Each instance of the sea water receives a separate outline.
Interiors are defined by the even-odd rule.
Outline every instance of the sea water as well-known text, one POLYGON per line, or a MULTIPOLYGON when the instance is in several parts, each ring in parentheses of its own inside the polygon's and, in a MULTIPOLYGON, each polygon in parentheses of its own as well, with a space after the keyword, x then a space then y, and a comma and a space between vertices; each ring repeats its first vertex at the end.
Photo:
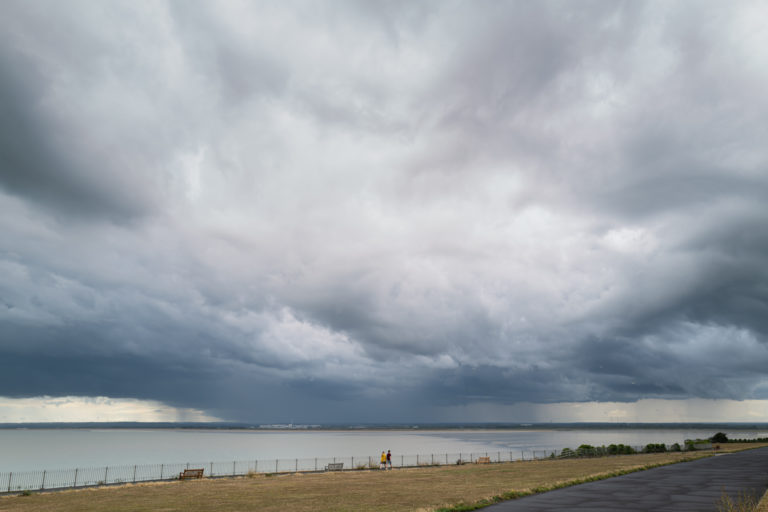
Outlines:
MULTIPOLYGON (((683 443, 684 439, 707 438, 715 434, 713 430, 693 429, 623 429, 517 430, 393 430, 289 431, 164 429, 0 429, 0 472, 62 469, 119 465, 175 463, 194 461, 208 461, 212 462, 323 457, 376 457, 385 449, 396 455, 499 452, 519 454, 523 451, 575 448, 582 444, 599 445, 620 444, 643 446, 649 443, 683 443)), ((725 433, 732 438, 768 437, 768 430, 737 430, 725 433)))

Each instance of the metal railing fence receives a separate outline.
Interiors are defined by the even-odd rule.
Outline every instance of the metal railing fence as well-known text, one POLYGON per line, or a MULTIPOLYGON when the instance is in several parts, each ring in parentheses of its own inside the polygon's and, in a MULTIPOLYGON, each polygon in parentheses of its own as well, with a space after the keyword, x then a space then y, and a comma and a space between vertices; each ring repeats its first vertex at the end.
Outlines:
MULTIPOLYGON (((178 479, 181 472, 191 468, 203 468, 205 477, 241 476, 260 473, 291 473, 323 471, 329 463, 343 463, 343 471, 370 469, 379 469, 380 456, 361 456, 278 459, 260 459, 222 462, 196 462, 165 464, 126 465, 53 470, 14 472, 0 472, 0 494, 29 491, 48 490, 178 479)), ((603 447, 596 447, 593 453, 565 448, 561 450, 530 450, 474 452, 461 452, 437 454, 392 455, 392 466, 398 468, 476 463, 479 457, 487 457, 493 463, 574 457, 615 455, 603 447)), ((630 446, 636 453, 643 453, 644 446, 630 446)))

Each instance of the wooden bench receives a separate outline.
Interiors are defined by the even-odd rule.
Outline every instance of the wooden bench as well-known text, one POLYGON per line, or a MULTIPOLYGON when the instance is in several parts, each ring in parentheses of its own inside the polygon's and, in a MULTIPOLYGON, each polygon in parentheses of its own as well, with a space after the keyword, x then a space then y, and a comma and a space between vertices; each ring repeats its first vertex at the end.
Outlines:
POLYGON ((478 457, 477 461, 475 462, 478 464, 488 464, 492 461, 490 461, 490 457, 478 457))
POLYGON ((179 478, 180 480, 191 479, 199 479, 203 478, 204 468, 198 469, 186 469, 180 473, 179 478))
POLYGON ((343 462, 338 462, 340 463, 329 463, 325 468, 326 471, 339 471, 343 470, 343 462))

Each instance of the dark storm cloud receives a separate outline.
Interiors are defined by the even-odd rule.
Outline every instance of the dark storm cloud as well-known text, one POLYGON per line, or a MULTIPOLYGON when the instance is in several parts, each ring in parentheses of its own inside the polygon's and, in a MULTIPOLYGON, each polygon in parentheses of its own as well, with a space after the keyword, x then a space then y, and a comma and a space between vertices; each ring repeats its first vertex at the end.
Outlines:
POLYGON ((80 213, 85 216, 94 215, 122 218, 140 213, 142 205, 135 205, 120 191, 113 190, 106 180, 96 175, 86 176, 81 167, 93 166, 96 162, 78 162, 76 157, 68 153, 66 135, 61 132, 62 127, 49 126, 39 110, 47 80, 28 59, 21 55, 0 51, 0 67, 3 71, 0 81, 0 109, 3 113, 3 131, 0 135, 0 155, 2 162, 0 169, 0 184, 12 192, 29 197, 45 207, 63 211, 69 214, 80 213))
POLYGON ((768 358, 768 272, 766 102, 759 4, 746 2, 724 8, 715 3, 518 2, 340 3, 253 5, 232 3, 6 3, 0 26, 0 362, 0 396, 81 395, 152 399, 226 418, 262 421, 330 421, 429 418, 431 408, 529 402, 632 401, 645 398, 767 398, 764 371, 768 358))

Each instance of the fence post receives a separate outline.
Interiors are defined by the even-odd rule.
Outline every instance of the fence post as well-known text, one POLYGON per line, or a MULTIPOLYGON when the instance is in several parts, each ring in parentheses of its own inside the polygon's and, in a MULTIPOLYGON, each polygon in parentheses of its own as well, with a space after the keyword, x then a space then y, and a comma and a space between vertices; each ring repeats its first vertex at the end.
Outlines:
POLYGON ((235 476, 236 470, 236 461, 233 461, 233 469, 232 476, 235 476))
POLYGON ((500 453, 501 452, 497 452, 497 462, 501 462, 500 453))
POLYGON ((404 456, 402 454, 401 457, 401 469, 404 466, 403 461, 404 460, 404 456))
POLYGON ((314 468, 316 472, 317 470, 317 458, 315 458, 314 461, 314 468))
POLYGON ((417 460, 416 458, 417 464, 418 467, 419 463, 419 456, 417 453, 417 460))
POLYGON ((431 454, 431 464, 434 465, 434 454, 431 454))
POLYGON ((275 459, 275 473, 278 473, 278 460, 280 459, 275 459))
POLYGON ((258 460, 255 460, 254 472, 257 473, 258 473, 258 460))
POLYGON ((45 480, 46 474, 46 470, 44 470, 43 473, 42 481, 40 490, 44 489, 45 480))
POLYGON ((73 487, 77 487, 77 482, 78 470, 76 467, 75 472, 73 487))
POLYGON ((109 466, 105 467, 105 471, 104 482, 105 485, 107 483, 108 473, 108 467, 109 466))
POLYGON ((210 476, 213 476, 213 462, 210 462, 210 476))
POLYGON ((9 474, 8 487, 8 492, 10 492, 11 488, 11 481, 13 473, 14 472, 10 472, 9 474))
POLYGON ((298 472, 298 460, 296 457, 295 462, 295 472, 298 472))
POLYGON ((133 478, 133 483, 137 482, 136 481, 136 471, 137 467, 138 466, 134 465, 133 478))
POLYGON ((448 465, 448 454, 446 453, 445 455, 446 465, 448 465))
POLYGON ((164 479, 163 478, 163 474, 164 464, 161 464, 160 480, 164 479))
POLYGON ((351 460, 351 469, 354 469, 355 468, 354 463, 354 458, 352 455, 351 460))
POLYGON ((188 461, 186 464, 186 469, 189 469, 190 464, 188 461))

